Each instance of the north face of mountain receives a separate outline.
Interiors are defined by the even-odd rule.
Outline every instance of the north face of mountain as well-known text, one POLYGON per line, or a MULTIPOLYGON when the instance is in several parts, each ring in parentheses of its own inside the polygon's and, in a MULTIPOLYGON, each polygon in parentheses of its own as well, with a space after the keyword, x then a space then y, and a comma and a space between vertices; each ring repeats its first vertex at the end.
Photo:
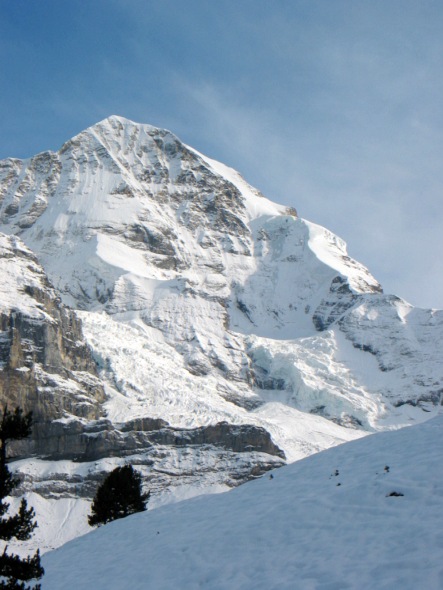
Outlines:
POLYGON ((295 210, 273 203, 245 182, 238 173, 185 145, 170 132, 112 116, 77 135, 56 152, 47 152, 26 160, 8 159, 0 162, 0 226, 5 254, 2 275, 15 285, 5 290, 18 295, 4 299, 2 327, 3 392, 11 392, 11 402, 28 402, 37 409, 45 406, 52 433, 35 450, 50 463, 40 464, 44 477, 28 463, 21 465, 29 489, 38 481, 42 494, 50 495, 54 484, 62 497, 89 496, 97 474, 122 461, 139 462, 145 478, 159 495, 188 481, 189 488, 235 485, 286 461, 290 461, 374 431, 398 427, 425 420, 441 411, 443 392, 443 311, 416 309, 397 296, 388 295, 365 267, 348 256, 345 243, 327 229, 298 217, 295 210))
MULTIPOLYGON (((298 409, 326 416, 338 422, 371 429, 403 404, 441 403, 442 376, 435 361, 442 351, 435 335, 443 333, 441 312, 415 310, 401 299, 384 295, 379 284, 362 265, 348 257, 345 243, 326 229, 298 218, 293 211, 269 201, 245 182, 236 172, 184 145, 170 132, 112 116, 68 141, 58 153, 46 152, 26 161, 10 160, 2 161, 1 206, 2 231, 18 234, 36 254, 64 301, 79 310, 99 311, 137 331, 145 339, 162 341, 178 352, 187 374, 217 379, 217 396, 250 410, 276 398, 298 409), (330 352, 315 351, 320 341, 330 352)), ((135 371, 129 376, 120 371, 115 352, 107 356, 113 385, 126 397, 156 376, 145 366, 139 379, 135 371)), ((91 315, 83 321, 91 327, 89 340, 98 357, 105 353, 101 319, 91 315), (94 338, 94 330, 100 330, 100 339, 94 338)), ((201 420, 184 419, 182 410, 173 421, 174 426, 200 426, 201 420)), ((157 416, 169 419, 163 412, 157 402, 157 416)))

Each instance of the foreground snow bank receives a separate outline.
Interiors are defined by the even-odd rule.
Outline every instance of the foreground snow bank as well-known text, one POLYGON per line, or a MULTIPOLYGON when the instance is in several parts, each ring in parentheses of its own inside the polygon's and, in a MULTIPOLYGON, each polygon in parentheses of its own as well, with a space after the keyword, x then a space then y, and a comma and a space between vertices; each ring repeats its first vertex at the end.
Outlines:
POLYGON ((221 495, 201 497, 116 521, 68 544, 44 557, 45 574, 43 590, 69 588, 118 590, 147 588, 193 590, 200 588, 219 590, 320 589, 436 589, 443 587, 443 566, 441 558, 443 547, 442 523, 443 505, 442 456, 443 416, 426 423, 399 431, 378 434, 328 450, 274 472, 272 479, 268 476, 221 495))

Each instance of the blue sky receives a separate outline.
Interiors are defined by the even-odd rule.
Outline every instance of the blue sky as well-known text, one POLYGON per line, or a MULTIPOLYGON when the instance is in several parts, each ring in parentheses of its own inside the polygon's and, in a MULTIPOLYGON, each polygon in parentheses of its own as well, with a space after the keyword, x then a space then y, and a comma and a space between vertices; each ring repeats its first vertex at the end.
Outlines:
POLYGON ((296 207, 301 216, 327 227, 347 240, 350 255, 367 265, 388 292, 396 293, 418 306, 443 308, 443 34, 443 3, 439 0, 230 0, 43 0, 0 0, 0 157, 28 157, 46 149, 57 150, 63 142, 88 126, 112 114, 170 129, 191 146, 236 168, 269 198, 296 207))

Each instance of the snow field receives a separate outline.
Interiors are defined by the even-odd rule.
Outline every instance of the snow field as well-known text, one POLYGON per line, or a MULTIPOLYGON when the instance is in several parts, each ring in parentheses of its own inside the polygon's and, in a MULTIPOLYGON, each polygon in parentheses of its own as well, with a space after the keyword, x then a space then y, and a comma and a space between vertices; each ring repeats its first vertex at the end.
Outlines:
POLYGON ((130 587, 136 590, 154 587, 160 590, 204 588, 208 590, 340 590, 415 590, 419 589, 438 590, 443 586, 442 549, 443 484, 441 474, 443 418, 439 417, 423 424, 393 432, 381 433, 328 450, 274 472, 272 480, 268 475, 225 494, 201 497, 111 523, 44 556, 46 575, 42 582, 45 590, 73 587, 98 590, 123 590, 130 587), (404 496, 390 496, 393 491, 404 496))

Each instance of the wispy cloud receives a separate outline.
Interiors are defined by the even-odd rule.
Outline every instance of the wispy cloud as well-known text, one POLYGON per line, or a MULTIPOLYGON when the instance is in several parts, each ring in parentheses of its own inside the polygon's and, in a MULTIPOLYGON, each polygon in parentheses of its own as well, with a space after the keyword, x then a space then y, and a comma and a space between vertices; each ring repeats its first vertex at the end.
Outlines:
POLYGON ((27 155, 59 145, 74 133, 115 112, 137 121, 167 127, 197 149, 234 167, 270 198, 296 206, 303 216, 328 227, 347 240, 351 254, 365 263, 388 290, 424 306, 443 306, 442 265, 443 208, 441 155, 443 144, 443 39, 441 33, 443 4, 430 0, 372 0, 322 0, 273 3, 257 0, 207 2, 203 0, 148 2, 144 0, 102 0, 92 3, 72 0, 66 8, 56 0, 30 4, 24 16, 17 3, 2 3, 0 24, 2 61, 0 106, 9 116, 0 121, 3 155, 27 155))

